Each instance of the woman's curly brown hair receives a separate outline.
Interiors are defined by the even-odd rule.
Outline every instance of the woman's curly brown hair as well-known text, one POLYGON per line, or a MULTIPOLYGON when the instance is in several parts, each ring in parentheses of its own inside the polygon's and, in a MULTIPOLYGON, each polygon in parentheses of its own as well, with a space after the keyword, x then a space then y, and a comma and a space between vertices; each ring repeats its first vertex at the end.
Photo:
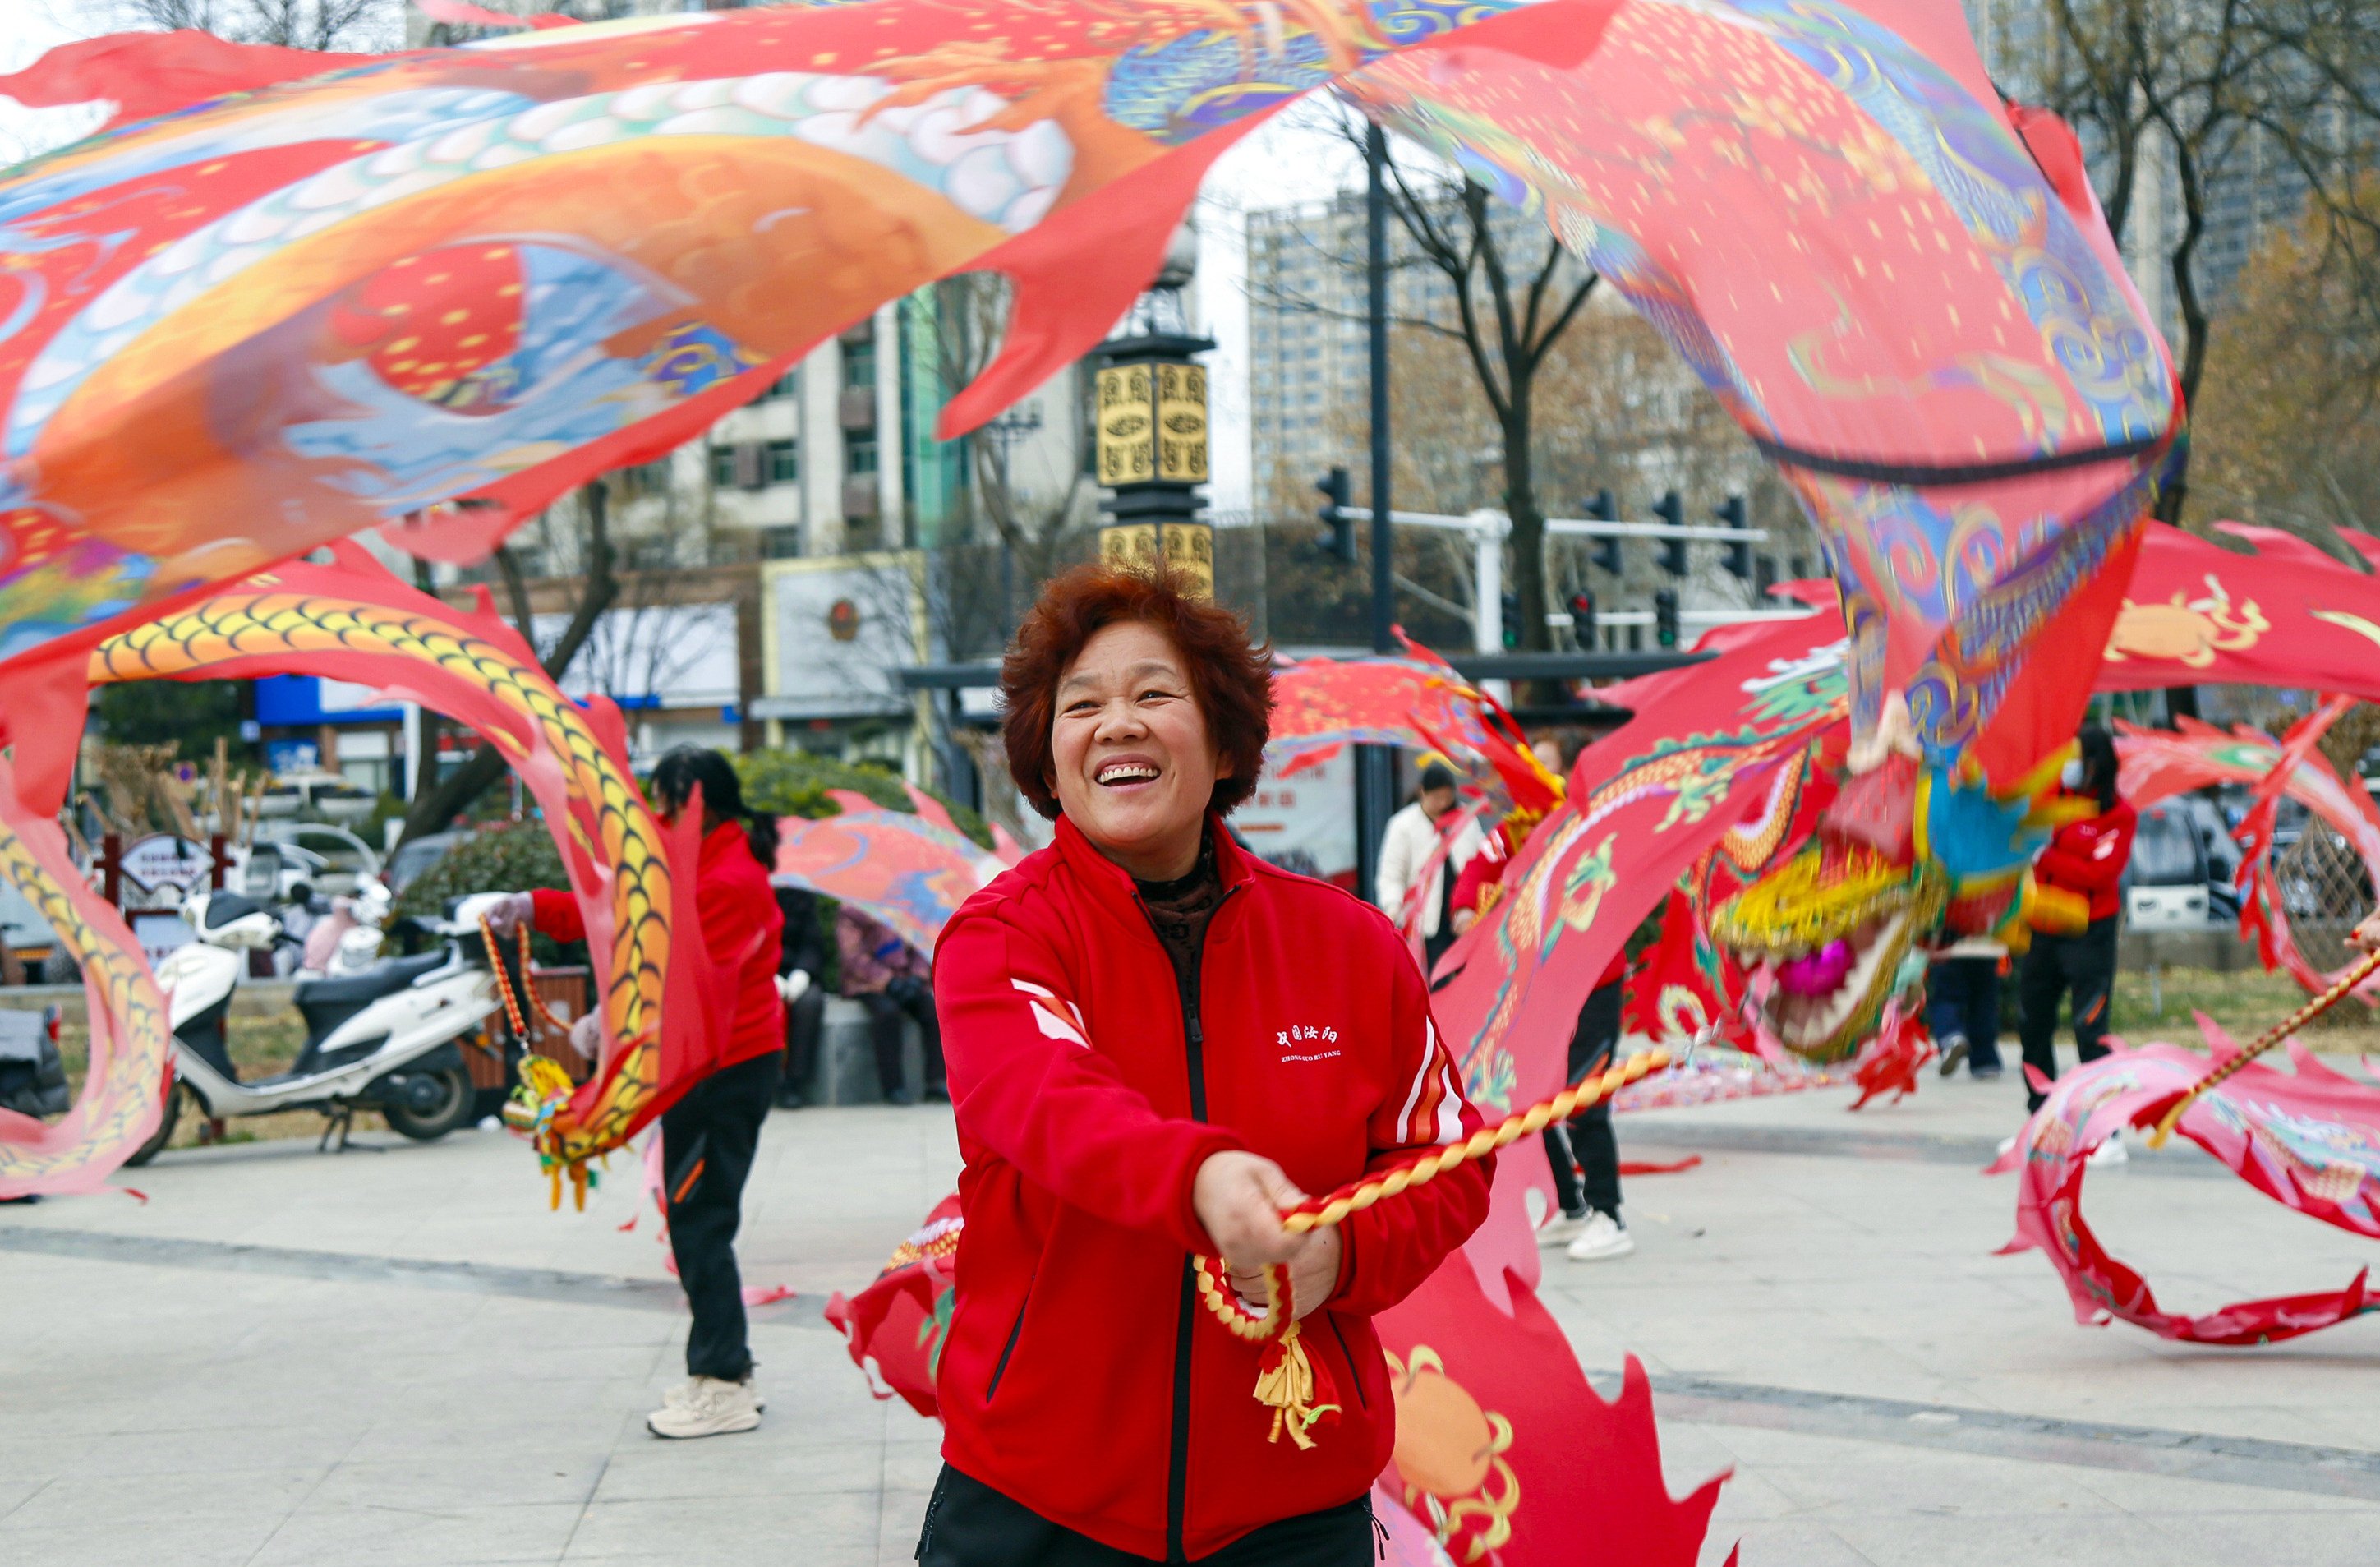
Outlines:
POLYGON ((1257 785, 1269 736, 1271 702, 1270 646, 1253 644, 1240 617, 1189 595, 1187 580, 1169 573, 1152 577, 1086 565, 1050 580, 1019 627, 1001 669, 1004 738, 1013 780, 1039 814, 1054 820, 1061 811, 1050 786, 1056 689, 1064 671, 1096 633, 1111 625, 1139 622, 1163 631, 1183 657, 1200 711, 1228 774, 1216 779, 1209 808, 1226 815, 1247 798, 1257 785))

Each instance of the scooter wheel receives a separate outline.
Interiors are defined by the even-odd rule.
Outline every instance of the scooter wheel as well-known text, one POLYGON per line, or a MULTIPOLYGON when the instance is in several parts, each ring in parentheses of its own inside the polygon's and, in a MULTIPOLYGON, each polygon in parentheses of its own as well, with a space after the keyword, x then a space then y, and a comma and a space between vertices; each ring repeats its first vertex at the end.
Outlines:
POLYGON ((438 1073, 415 1075, 428 1077, 438 1086, 433 1102, 418 1110, 393 1096, 380 1106, 390 1128, 411 1139, 426 1141, 433 1140, 471 1123, 477 1095, 466 1069, 458 1065, 438 1073))
POLYGON ((176 1081, 165 1099, 157 1127, 151 1136, 124 1161, 127 1167, 144 1166, 168 1145, 176 1128, 184 1099, 189 1096, 191 1090, 176 1081))

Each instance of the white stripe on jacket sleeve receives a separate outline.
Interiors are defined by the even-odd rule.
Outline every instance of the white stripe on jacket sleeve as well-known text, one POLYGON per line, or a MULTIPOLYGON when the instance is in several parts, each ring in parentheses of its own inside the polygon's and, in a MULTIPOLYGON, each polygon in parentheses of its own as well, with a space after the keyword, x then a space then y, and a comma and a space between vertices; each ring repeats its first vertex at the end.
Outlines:
POLYGON ((1426 1019, 1426 1044, 1408 1094, 1399 1113, 1397 1123, 1400 1138, 1409 1144, 1415 1139, 1414 1121, 1423 1095, 1428 1086, 1438 1052, 1438 1041, 1433 1022, 1426 1019))
POLYGON ((1451 1058, 1446 1059, 1443 1069, 1445 1074, 1445 1090, 1437 1106, 1437 1123, 1435 1142, 1440 1146, 1453 1144, 1463 1136, 1461 1121, 1461 1097, 1455 1081, 1451 1058))
POLYGON ((1014 989, 1025 995, 1029 1012, 1040 1033, 1050 1039, 1071 1043, 1086 1049, 1089 1048, 1080 1011, 1071 1002, 1058 996, 1052 990, 1028 980, 1013 977, 1010 981, 1014 989))

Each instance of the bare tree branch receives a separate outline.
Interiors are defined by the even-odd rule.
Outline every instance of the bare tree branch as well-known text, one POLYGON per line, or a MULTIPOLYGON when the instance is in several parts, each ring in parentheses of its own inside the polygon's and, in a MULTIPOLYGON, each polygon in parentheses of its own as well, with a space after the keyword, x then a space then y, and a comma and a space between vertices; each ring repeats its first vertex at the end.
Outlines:
MULTIPOLYGON (((549 677, 562 679, 620 589, 608 528, 608 490, 600 479, 581 488, 579 494, 587 524, 582 592, 563 634, 540 661, 549 677)), ((461 768, 444 781, 433 780, 434 768, 419 771, 416 796, 405 818, 400 843, 440 831, 503 778, 507 765, 500 750, 483 742, 461 768)), ((537 646, 529 595, 516 555, 507 544, 495 551, 495 564, 505 587, 516 629, 532 650, 537 646)))
POLYGON ((322 52, 346 51, 362 52, 396 47, 403 33, 403 0, 108 0, 103 7, 124 24, 160 30, 192 30, 210 32, 235 42, 322 52))
MULTIPOLYGON (((1518 634, 1522 647, 1538 650, 1551 646, 1546 621, 1545 518, 1536 495, 1535 473, 1535 383, 1553 347, 1578 318, 1598 278, 1591 270, 1576 286, 1562 286, 1563 273, 1577 263, 1550 237, 1536 262, 1517 274, 1512 263, 1525 228, 1499 221, 1487 188, 1466 177, 1424 173, 1392 150, 1382 170, 1385 201, 1415 258, 1443 277, 1451 288, 1452 321, 1395 319, 1394 324, 1460 345, 1500 435, 1505 508, 1512 519, 1513 588, 1520 601, 1518 634)), ((1336 128, 1352 148, 1360 148, 1366 135, 1361 122, 1350 117, 1336 128)), ((1362 263, 1347 257, 1341 263, 1353 271, 1362 263)))

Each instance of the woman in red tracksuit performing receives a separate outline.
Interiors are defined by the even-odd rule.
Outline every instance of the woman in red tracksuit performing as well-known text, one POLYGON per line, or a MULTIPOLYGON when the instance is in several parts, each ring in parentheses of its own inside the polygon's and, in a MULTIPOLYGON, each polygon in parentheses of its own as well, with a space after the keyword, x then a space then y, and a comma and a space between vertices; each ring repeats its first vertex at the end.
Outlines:
MULTIPOLYGON (((733 1247, 740 1219, 740 1197, 782 1074, 785 1025, 776 971, 781 954, 783 916, 768 878, 778 838, 774 820, 747 810, 732 764, 717 751, 682 745, 660 759, 648 789, 660 820, 671 823, 700 786, 704 820, 695 884, 703 939, 713 960, 736 967, 736 1002, 731 1031, 712 1073, 699 1080, 660 1117, 669 1238, 692 1318, 686 1354, 688 1381, 669 1392, 647 1423, 656 1436, 682 1439, 750 1430, 759 1423, 740 1275, 733 1247)), ((542 889, 530 893, 491 893, 465 901, 456 913, 467 923, 484 914, 501 930, 526 919, 557 941, 581 941, 586 933, 577 902, 567 892, 542 889)))
POLYGON ((1282 1207, 1468 1134, 1479 1124, 1431 1023, 1425 983, 1387 917, 1345 892, 1269 867, 1236 846, 1221 820, 1253 790, 1269 726, 1269 662, 1232 615, 1186 596, 1177 582, 1084 567, 1051 583, 1018 631, 1002 670, 1010 769, 1057 837, 971 898, 943 931, 935 957, 936 990, 964 1169, 954 1310, 937 1377, 946 1464, 928 1508, 917 1555, 930 1567, 1098 1567, 1143 1561, 1349 1567, 1375 1560, 1367 1492, 1394 1446, 1394 1405, 1372 1318, 1416 1288, 1486 1216, 1491 1169, 1474 1162, 1327 1228, 1292 1236, 1278 1221, 1282 1207), (1192 1257, 1226 1257, 1243 1294, 1260 1295, 1263 1265, 1286 1265, 1303 1343, 1337 1391, 1338 1414, 1307 1449, 1269 1440, 1273 1413, 1253 1396, 1260 1352, 1213 1319, 1196 1297, 1192 1257))
MULTIPOLYGON (((2087 900, 2089 924, 2077 934, 2035 933, 2022 966, 2020 1036, 2023 1061, 2048 1081, 2058 1076, 2054 1041, 2060 1001, 2070 993, 2078 1057, 2084 1063, 2107 1054, 2104 1041, 2117 963, 2121 904, 2119 881, 2129 859, 2137 822, 2134 808, 2117 794, 2118 757, 2106 730, 2092 725, 2079 735, 2079 757, 2066 765, 2065 789, 2095 799, 2098 813, 2061 828, 2034 862, 2035 881, 2087 900)), ((2028 1083, 2028 1111, 2038 1110, 2046 1096, 2028 1083)), ((2121 1141, 2110 1138, 2111 1159, 2122 1158, 2121 1141)))

